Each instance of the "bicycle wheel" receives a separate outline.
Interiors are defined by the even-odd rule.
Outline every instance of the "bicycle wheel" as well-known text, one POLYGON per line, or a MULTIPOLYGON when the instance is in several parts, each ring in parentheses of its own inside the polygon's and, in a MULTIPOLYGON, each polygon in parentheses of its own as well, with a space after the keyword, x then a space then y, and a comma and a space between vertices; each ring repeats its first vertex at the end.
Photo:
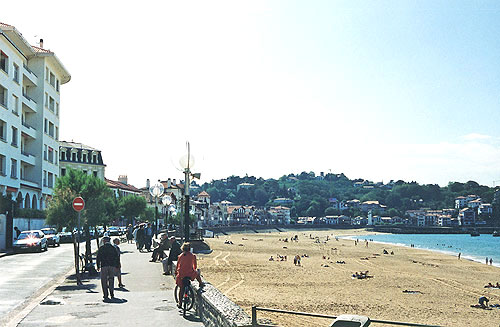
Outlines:
POLYGON ((178 294, 179 290, 179 286, 177 284, 174 290, 174 298, 176 303, 179 303, 178 294))
POLYGON ((194 292, 192 288, 193 287, 188 286, 185 291, 186 295, 184 297, 184 303, 186 306, 186 310, 190 310, 193 308, 194 302, 194 292))

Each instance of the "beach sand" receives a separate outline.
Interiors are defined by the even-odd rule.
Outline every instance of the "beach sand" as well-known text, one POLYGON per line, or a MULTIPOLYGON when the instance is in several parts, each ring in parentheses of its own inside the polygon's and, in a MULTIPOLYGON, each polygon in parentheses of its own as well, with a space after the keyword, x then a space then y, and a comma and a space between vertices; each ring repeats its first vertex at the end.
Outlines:
MULTIPOLYGON (((334 236, 359 233, 360 237, 367 232, 350 230, 306 231, 294 231, 222 235, 213 239, 205 239, 214 251, 209 255, 198 255, 198 264, 204 278, 250 314, 252 305, 280 309, 324 314, 336 316, 342 314, 356 314, 368 316, 372 319, 397 321, 446 326, 481 327, 498 326, 500 322, 500 309, 485 310, 469 307, 477 303, 480 296, 487 296, 492 304, 500 303, 500 289, 485 289, 484 284, 500 282, 499 268, 439 253, 416 249, 369 242, 368 247, 361 239, 356 247, 353 240, 335 240, 334 236), (372 278, 356 279, 352 277, 353 273, 367 270, 372 278), (301 266, 294 266, 293 257, 297 255, 309 255, 301 258, 301 266), (277 254, 287 257, 287 261, 276 261, 277 254), (295 235, 299 236, 298 242, 289 241, 295 235), (395 254, 383 255, 383 249, 395 254), (417 293, 404 293, 405 289, 417 293), (223 244, 227 240, 234 244, 223 244), (336 261, 346 261, 337 265, 336 261), (287 238, 288 242, 278 241, 287 238), (269 261, 271 255, 275 261, 269 261)), ((329 326, 333 320, 259 312, 258 317, 270 319, 279 326, 329 326)), ((378 327, 385 324, 371 324, 378 327)))

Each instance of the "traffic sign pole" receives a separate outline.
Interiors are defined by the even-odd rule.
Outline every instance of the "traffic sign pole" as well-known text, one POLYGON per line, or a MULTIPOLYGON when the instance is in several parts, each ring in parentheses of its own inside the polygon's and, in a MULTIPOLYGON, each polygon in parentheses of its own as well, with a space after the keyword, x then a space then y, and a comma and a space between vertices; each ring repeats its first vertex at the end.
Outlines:
POLYGON ((81 211, 84 209, 85 205, 84 199, 81 197, 76 197, 73 201, 72 205, 74 209, 74 210, 78 212, 77 232, 76 239, 75 237, 77 244, 76 246, 77 250, 77 258, 74 259, 77 260, 76 271, 77 284, 82 285, 80 274, 80 229, 81 215, 81 211))

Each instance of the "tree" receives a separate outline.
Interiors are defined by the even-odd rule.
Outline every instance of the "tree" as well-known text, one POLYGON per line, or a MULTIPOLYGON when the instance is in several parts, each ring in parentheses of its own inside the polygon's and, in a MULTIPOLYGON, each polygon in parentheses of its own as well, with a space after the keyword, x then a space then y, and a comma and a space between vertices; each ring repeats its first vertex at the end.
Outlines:
POLYGON ((340 214, 340 210, 336 209, 332 207, 327 207, 324 212, 324 215, 327 216, 331 216, 338 215, 340 214))
POLYGON ((144 197, 131 195, 119 198, 118 203, 118 211, 120 215, 125 217, 126 221, 131 224, 133 218, 143 215, 145 211, 147 203, 144 197))

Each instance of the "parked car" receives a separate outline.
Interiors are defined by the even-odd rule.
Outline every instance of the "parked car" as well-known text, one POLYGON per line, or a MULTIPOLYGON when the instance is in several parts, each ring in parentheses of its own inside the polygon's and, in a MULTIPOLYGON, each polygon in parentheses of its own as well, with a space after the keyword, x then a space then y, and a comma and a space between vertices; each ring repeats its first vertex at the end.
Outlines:
POLYGON ((27 231, 24 231, 14 240, 13 245, 14 252, 29 251, 39 251, 37 252, 47 251, 48 247, 47 239, 45 238, 45 234, 40 230, 31 230, 27 231))
POLYGON ((109 236, 120 236, 120 231, 119 227, 114 226, 110 226, 108 229, 108 232, 109 236))
POLYGON ((47 238, 47 244, 56 247, 56 246, 60 246, 60 237, 57 233, 56 229, 52 228, 42 228, 41 230, 45 235, 46 240, 47 238))
POLYGON ((63 231, 58 233, 59 238, 59 242, 62 243, 72 243, 73 241, 73 237, 71 232, 67 231, 63 231))

